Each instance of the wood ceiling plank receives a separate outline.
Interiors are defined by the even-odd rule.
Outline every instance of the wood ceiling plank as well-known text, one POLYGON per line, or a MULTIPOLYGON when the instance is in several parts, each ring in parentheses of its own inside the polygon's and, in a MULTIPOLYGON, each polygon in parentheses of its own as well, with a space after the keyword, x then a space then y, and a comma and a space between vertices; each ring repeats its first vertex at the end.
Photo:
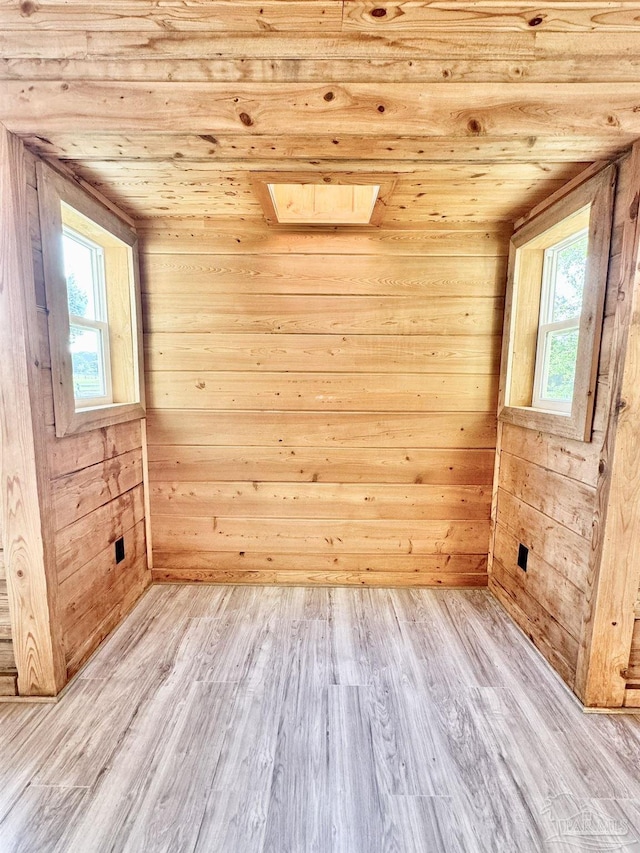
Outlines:
POLYGON ((407 29, 423 31, 456 29, 465 28, 488 31, 515 30, 579 31, 584 32, 603 29, 620 31, 640 29, 640 3, 635 1, 578 3, 558 0, 547 6, 536 7, 524 2, 496 3, 492 0, 478 0, 474 2, 464 2, 440 0, 385 0, 381 3, 374 0, 344 0, 344 28, 370 32, 407 29))
POLYGON ((585 59, 589 58, 600 65, 604 64, 608 58, 613 58, 617 61, 627 57, 637 62, 640 54, 640 34, 636 32, 603 32, 578 34, 546 32, 537 32, 535 36, 535 59, 554 59, 564 57, 568 55, 580 55, 585 59))
MULTIPOLYGON (((489 163, 481 164, 453 163, 443 172, 442 164, 416 161, 398 165, 390 158, 379 166, 379 175, 400 172, 396 192, 419 192, 425 184, 437 188, 468 189, 471 181, 474 185, 487 184, 496 189, 502 186, 508 189, 510 184, 534 185, 541 181, 568 181, 582 170, 579 164, 550 163, 527 160, 516 163, 489 163)), ((134 184, 145 180, 155 182, 161 181, 193 183, 206 180, 208 186, 234 186, 251 189, 250 175, 253 170, 269 171, 270 167, 262 161, 251 162, 240 158, 222 163, 214 160, 192 162, 181 157, 168 162, 130 160, 124 154, 118 159, 106 160, 74 158, 74 171, 99 186, 101 180, 110 183, 117 182, 134 184)), ((378 174, 367 161, 349 160, 341 163, 336 173, 365 173, 373 178, 378 174)), ((296 172, 308 172, 315 176, 320 170, 317 161, 296 165, 296 172)), ((286 165, 274 158, 273 171, 290 171, 286 165)))
MULTIPOLYGON (((381 226, 413 229, 435 223, 453 223, 467 222, 479 225, 493 223, 512 223, 514 219, 526 213, 531 206, 544 198, 545 191, 542 187, 538 192, 493 198, 489 195, 480 198, 461 195, 452 198, 443 194, 437 197, 430 196, 420 200, 420 206, 410 201, 390 203, 385 211, 381 226)), ((262 209, 255 200, 236 197, 224 200, 212 200, 203 191, 198 195, 185 194, 178 189, 173 192, 156 193, 134 196, 127 196, 116 192, 110 193, 120 206, 133 218, 140 218, 196 216, 257 217, 262 215, 262 209)))
POLYGON ((366 147, 362 145, 362 136, 353 134, 319 135, 304 134, 251 136, 240 134, 153 133, 81 133, 67 130, 41 136, 25 135, 24 140, 31 150, 42 155, 83 161, 127 158, 131 160, 187 160, 213 163, 221 170, 236 170, 239 159, 248 168, 267 168, 272 164, 276 167, 281 160, 295 161, 297 168, 306 165, 314 169, 343 160, 352 161, 357 157, 370 169, 374 167, 371 161, 380 160, 386 168, 391 161, 395 172, 402 169, 400 161, 407 161, 406 168, 432 163, 472 163, 542 161, 564 163, 581 161, 588 164, 596 157, 613 157, 634 142, 634 134, 622 134, 618 137, 581 135, 568 137, 466 137, 402 136, 384 135, 368 138, 366 147))
POLYGON ((4 123, 11 131, 40 134, 68 130, 71 121, 77 131, 170 131, 183 124, 198 133, 235 132, 245 129, 248 134, 287 132, 292 127, 304 127, 308 133, 326 133, 328 125, 335 133, 392 134, 419 133, 461 137, 561 135, 590 131, 596 135, 640 134, 640 90, 633 84, 618 84, 614 90, 607 84, 476 84, 452 84, 446 87, 411 84, 316 86, 309 84, 275 84, 267 88, 252 84, 204 84, 83 82, 1 81, 0 99, 4 104, 4 123))
MULTIPOLYGON (((36 32, 26 29, 19 31, 0 31, 0 55, 4 64, 9 58, 15 59, 19 58, 47 59, 58 59, 85 58, 88 50, 88 37, 86 32, 36 32)), ((23 20, 23 28, 26 26, 23 20)))
POLYGON ((68 0, 62 3, 41 0, 37 3, 0 3, 0 29, 5 30, 23 30, 27 21, 30 30, 75 31, 125 31, 148 32, 177 31, 265 33, 280 31, 297 32, 307 30, 339 33, 342 22, 342 0, 214 0, 184 3, 167 1, 160 4, 149 0, 111 0, 86 3, 81 0, 68 0))
MULTIPOLYGON (((236 58, 240 59, 297 60, 301 58, 373 60, 413 60, 419 57, 434 59, 502 60, 517 61, 535 58, 535 32, 493 33, 491 39, 481 38, 472 31, 425 34, 411 32, 386 34, 343 33, 332 37, 308 31, 304 34, 226 34, 160 31, 152 33, 88 31, 88 57, 96 59, 102 58, 163 59, 169 58, 200 59, 236 58)), ((22 41, 27 40, 23 32, 22 41)))
MULTIPOLYGON (((245 58, 229 59, 110 59, 58 58, 62 50, 51 45, 51 34, 47 34, 38 58, 34 58, 35 49, 30 38, 15 48, 18 54, 30 53, 27 58, 17 58, 5 47, 0 65, 0 79, 68 80, 159 81, 170 79, 175 82, 305 82, 320 83, 377 82, 422 82, 447 84, 458 82, 640 82, 640 58, 588 57, 562 55, 553 59, 524 60, 486 59, 355 59, 284 59, 276 60, 245 58)), ((81 58, 86 51, 83 47, 77 53, 81 58)), ((65 38, 65 52, 69 49, 65 38)), ((5 40, 0 35, 0 46, 5 40)))

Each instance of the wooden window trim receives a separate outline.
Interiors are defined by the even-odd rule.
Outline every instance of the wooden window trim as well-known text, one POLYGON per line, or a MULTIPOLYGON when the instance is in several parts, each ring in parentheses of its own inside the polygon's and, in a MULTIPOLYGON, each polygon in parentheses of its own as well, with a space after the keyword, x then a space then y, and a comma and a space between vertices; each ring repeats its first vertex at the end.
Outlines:
POLYGON ((73 182, 60 174, 48 164, 41 162, 37 166, 38 192, 50 340, 56 436, 61 437, 145 417, 145 410, 140 282, 136 232, 114 213, 73 182), (60 235, 62 231, 61 201, 65 203, 113 235, 117 240, 131 247, 133 273, 131 315, 133 362, 135 394, 140 402, 114 403, 77 410, 73 390, 72 365, 67 342, 69 338, 69 316, 60 235))
MULTIPOLYGON (((616 166, 611 164, 518 228, 511 239, 506 300, 499 405, 500 421, 565 437, 586 441, 591 440, 597 374, 605 299, 616 175, 616 166), (589 257, 580 322, 580 331, 573 403, 570 415, 535 409, 530 405, 509 405, 515 357, 514 348, 519 317, 518 310, 536 311, 535 337, 537 342, 539 307, 539 293, 535 304, 535 290, 542 268, 518 269, 522 249, 535 243, 544 233, 589 205, 589 257), (527 305, 525 301, 527 284, 534 295, 534 303, 527 305)), ((524 354, 519 354, 518 370, 530 377, 532 386, 535 364, 536 344, 529 341, 524 344, 524 354)))

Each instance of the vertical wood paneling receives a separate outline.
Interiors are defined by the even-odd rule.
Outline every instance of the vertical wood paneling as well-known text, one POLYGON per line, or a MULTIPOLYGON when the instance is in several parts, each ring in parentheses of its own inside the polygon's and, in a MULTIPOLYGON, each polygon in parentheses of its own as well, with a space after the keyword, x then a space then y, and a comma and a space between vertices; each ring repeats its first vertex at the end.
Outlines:
POLYGON ((256 222, 230 222, 223 235, 199 221, 194 232, 187 221, 143 226, 143 294, 146 303, 149 467, 155 579, 268 583, 432 585, 481 585, 485 582, 497 387, 497 348, 506 246, 498 233, 478 240, 481 228, 457 231, 454 258, 446 230, 398 232, 387 253, 384 233, 304 233, 273 231, 256 222), (238 248, 231 255, 228 232, 238 232, 238 248), (471 281, 465 293, 464 273, 455 271, 457 259, 471 281))

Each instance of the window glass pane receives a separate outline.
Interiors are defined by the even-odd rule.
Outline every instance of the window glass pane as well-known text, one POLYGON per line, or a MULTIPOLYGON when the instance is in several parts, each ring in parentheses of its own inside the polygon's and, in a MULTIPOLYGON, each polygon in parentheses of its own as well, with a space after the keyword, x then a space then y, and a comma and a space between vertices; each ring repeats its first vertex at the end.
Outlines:
POLYGON ((553 249, 554 255, 554 274, 553 293, 550 322, 557 322, 577 317, 581 314, 587 259, 588 233, 581 231, 573 240, 566 242, 559 248, 553 249))
POLYGON ((579 330, 575 328, 566 330, 547 332, 545 346, 545 365, 541 393, 542 399, 561 402, 571 402, 573 395, 577 357, 579 330))
POLYGON ((70 329, 70 350, 72 357, 72 362, 74 393, 75 398, 81 400, 102 397, 106 396, 106 381, 104 371, 104 360, 102 342, 102 334, 100 330, 72 325, 70 329))
POLYGON ((101 248, 75 238, 72 232, 65 231, 63 238, 63 247, 65 271, 67 286, 69 313, 76 316, 94 320, 103 320, 102 309, 100 302, 100 295, 101 285, 100 274, 103 263, 103 254, 101 248))

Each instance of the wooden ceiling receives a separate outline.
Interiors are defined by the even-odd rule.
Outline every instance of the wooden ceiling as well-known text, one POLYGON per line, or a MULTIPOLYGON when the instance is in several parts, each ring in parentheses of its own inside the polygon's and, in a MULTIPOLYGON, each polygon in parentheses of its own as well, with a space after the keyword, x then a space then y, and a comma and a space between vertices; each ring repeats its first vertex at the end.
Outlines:
POLYGON ((595 159, 611 158, 640 136, 640 1, 561 0, 539 7, 514 0, 415 0, 374 3, 367 0, 162 0, 99 0, 90 4, 76 0, 0 0, 0 120, 38 152, 58 156, 135 218, 188 216, 260 218, 261 211, 249 180, 252 170, 331 168, 400 173, 383 224, 390 228, 425 227, 430 223, 506 222, 515 219, 595 159))

